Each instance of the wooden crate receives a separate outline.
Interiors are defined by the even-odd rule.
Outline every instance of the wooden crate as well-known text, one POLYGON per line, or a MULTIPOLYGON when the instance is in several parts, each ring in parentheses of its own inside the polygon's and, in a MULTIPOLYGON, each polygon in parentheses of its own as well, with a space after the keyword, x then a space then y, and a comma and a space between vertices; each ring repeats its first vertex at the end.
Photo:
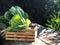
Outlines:
POLYGON ((12 40, 25 41, 34 41, 35 37, 35 33, 34 28, 36 27, 31 27, 31 29, 26 29, 28 30, 24 29, 23 30, 16 32, 8 32, 5 36, 5 40, 12 40))

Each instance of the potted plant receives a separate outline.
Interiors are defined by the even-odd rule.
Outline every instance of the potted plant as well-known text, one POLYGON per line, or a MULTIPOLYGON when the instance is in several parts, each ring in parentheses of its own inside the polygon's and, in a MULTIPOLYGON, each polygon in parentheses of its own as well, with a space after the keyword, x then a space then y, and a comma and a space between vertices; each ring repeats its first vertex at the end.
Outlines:
POLYGON ((18 6, 12 6, 9 10, 5 12, 4 17, 6 21, 7 19, 7 23, 10 25, 6 27, 8 28, 5 28, 3 34, 1 35, 5 35, 5 39, 8 40, 14 40, 27 41, 34 41, 34 28, 35 26, 30 27, 31 22, 29 18, 28 19, 28 14, 25 12, 24 12, 22 8, 18 6))

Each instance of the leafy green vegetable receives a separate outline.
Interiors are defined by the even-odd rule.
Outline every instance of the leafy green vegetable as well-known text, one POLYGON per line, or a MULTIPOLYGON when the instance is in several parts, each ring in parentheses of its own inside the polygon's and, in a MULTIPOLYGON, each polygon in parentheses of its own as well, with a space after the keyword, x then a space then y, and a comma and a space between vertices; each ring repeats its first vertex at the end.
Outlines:
MULTIPOLYGON (((23 28, 27 29, 31 23, 31 22, 28 18, 28 14, 25 12, 24 12, 22 8, 18 6, 12 6, 7 12, 6 11, 4 15, 5 19, 9 20, 9 24, 10 26, 6 29, 5 30, 4 34, 3 35, 7 33, 9 31, 13 31, 14 29, 23 29, 23 28)), ((14 30, 16 31, 18 30, 14 30)))

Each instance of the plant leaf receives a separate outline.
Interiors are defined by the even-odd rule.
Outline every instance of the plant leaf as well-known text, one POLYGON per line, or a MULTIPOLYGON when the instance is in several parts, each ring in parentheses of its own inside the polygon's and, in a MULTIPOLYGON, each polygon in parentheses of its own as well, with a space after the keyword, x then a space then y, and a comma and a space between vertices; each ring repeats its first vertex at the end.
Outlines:
POLYGON ((6 20, 10 20, 11 16, 11 13, 8 11, 6 11, 4 15, 4 17, 6 20))
POLYGON ((15 8, 19 10, 21 13, 21 15, 24 15, 24 12, 22 8, 18 6, 15 6, 15 8))
POLYGON ((15 16, 16 10, 16 9, 13 5, 9 10, 13 16, 14 14, 15 16))

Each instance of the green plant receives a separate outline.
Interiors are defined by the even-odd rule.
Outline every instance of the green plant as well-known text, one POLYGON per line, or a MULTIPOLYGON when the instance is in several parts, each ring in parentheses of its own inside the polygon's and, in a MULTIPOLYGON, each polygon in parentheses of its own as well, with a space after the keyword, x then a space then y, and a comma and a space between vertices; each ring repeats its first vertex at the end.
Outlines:
MULTIPOLYGON (((30 25, 31 21, 28 19, 28 14, 26 12, 23 11, 23 9, 20 7, 19 6, 13 6, 9 10, 5 12, 4 17, 5 17, 5 19, 9 21, 9 27, 7 27, 7 29, 5 29, 4 33, 2 34, 5 35, 8 31, 13 31, 14 30, 15 31, 14 29, 21 29, 24 28, 27 29, 29 26, 30 25)), ((17 31, 17 30, 16 31, 17 31)))
POLYGON ((47 20, 48 24, 46 24, 47 26, 55 30, 60 31, 60 12, 58 12, 58 14, 49 15, 51 16, 50 20, 47 20))
POLYGON ((45 25, 47 23, 47 19, 51 18, 50 17, 50 13, 52 15, 54 15, 54 13, 58 14, 57 13, 60 9, 60 0, 46 0, 45 6, 45 10, 44 19, 45 25))
POLYGON ((0 28, 4 29, 5 28, 7 27, 6 22, 6 21, 3 16, 0 16, 0 28))
POLYGON ((6 24, 2 23, 0 23, 0 28, 5 29, 6 28, 6 24))

